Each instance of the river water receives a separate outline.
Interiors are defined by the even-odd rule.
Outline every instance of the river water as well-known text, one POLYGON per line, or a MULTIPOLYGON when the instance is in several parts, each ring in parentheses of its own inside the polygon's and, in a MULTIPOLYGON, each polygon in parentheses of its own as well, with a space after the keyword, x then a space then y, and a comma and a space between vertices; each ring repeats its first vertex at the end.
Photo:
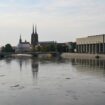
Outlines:
POLYGON ((104 60, 94 59, 75 59, 65 60, 61 59, 61 60, 57 59, 45 60, 39 60, 34 58, 26 57, 21 57, 19 58, 9 58, 0 60, 0 105, 105 105, 105 62, 104 60))

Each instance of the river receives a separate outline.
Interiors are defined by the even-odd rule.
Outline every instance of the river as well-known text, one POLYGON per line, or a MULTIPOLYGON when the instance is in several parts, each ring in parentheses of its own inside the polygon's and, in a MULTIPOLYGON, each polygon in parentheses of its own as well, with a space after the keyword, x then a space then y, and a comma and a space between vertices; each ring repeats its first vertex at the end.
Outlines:
POLYGON ((93 59, 71 59, 67 60, 61 59, 39 60, 35 58, 27 57, 21 57, 19 58, 8 58, 0 60, 0 105, 105 105, 105 60, 93 59))

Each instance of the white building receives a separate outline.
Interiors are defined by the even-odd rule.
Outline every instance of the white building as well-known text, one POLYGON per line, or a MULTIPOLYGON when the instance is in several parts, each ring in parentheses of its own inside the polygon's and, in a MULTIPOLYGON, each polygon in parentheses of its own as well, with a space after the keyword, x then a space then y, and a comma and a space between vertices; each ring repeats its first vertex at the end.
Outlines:
POLYGON ((31 46, 29 42, 26 41, 24 42, 23 43, 20 35, 19 44, 17 46, 15 51, 18 52, 27 52, 31 50, 31 46))
POLYGON ((87 36, 89 37, 79 38, 77 38, 76 43, 76 48, 78 53, 93 53, 93 54, 97 53, 101 53, 105 54, 105 34, 101 34, 101 35, 87 36))

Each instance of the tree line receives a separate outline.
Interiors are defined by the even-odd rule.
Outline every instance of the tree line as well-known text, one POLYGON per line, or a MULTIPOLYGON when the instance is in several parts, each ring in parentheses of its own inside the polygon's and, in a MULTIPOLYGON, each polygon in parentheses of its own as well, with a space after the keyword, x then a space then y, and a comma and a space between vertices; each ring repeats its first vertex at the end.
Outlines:
MULTIPOLYGON (((39 45, 33 48, 32 47, 32 51, 48 52, 53 51, 54 51, 62 53, 63 52, 74 52, 75 46, 72 46, 72 48, 70 50, 68 46, 64 44, 54 43, 53 44, 49 44, 40 46, 39 45)), ((15 52, 15 48, 12 47, 11 44, 7 44, 1 48, 1 52, 15 52)))

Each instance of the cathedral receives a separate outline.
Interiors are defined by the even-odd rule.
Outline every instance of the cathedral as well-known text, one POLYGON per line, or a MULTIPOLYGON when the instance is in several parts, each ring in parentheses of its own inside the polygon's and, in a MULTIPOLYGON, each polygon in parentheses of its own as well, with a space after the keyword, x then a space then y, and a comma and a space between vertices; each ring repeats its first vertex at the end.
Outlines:
POLYGON ((35 48, 36 45, 38 45, 38 38, 37 29, 35 25, 35 29, 33 24, 33 31, 31 35, 31 44, 25 40, 23 43, 22 39, 20 34, 20 37, 19 42, 17 46, 15 51, 18 52, 25 52, 29 51, 34 48, 35 48))
POLYGON ((38 39, 37 27, 35 26, 34 28, 34 25, 33 25, 31 37, 31 43, 26 41, 27 40, 23 41, 22 42, 21 34, 20 37, 19 42, 17 46, 15 51, 18 52, 28 52, 33 50, 33 49, 38 47, 39 46, 43 47, 54 44, 56 43, 53 41, 47 41, 39 42, 38 39))
POLYGON ((33 26, 33 31, 31 35, 31 43, 32 47, 36 47, 34 46, 38 45, 38 38, 37 29, 35 25, 35 31, 34 28, 34 24, 33 26))

